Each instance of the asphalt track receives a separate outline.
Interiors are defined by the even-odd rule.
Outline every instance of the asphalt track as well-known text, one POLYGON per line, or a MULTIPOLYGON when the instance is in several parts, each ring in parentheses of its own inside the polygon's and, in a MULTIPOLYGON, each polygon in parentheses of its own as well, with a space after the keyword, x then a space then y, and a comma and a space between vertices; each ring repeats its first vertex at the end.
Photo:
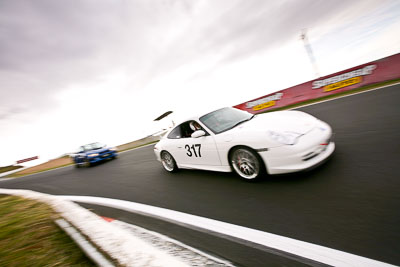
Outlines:
MULTIPOLYGON (((0 182, 0 188, 19 188, 59 195, 79 195, 98 196, 132 201, 170 209, 223 221, 288 237, 336 249, 400 266, 400 84, 389 87, 306 107, 299 109, 314 115, 330 124, 335 132, 336 150, 333 157, 323 165, 309 172, 297 174, 267 177, 257 182, 247 182, 240 179, 233 174, 202 171, 182 170, 175 174, 167 173, 155 159, 152 146, 146 147, 121 154, 119 158, 94 167, 77 169, 69 167, 16 179, 0 182)), ((256 252, 244 247, 236 247, 232 254, 242 255, 232 259, 240 264, 255 266, 263 261, 260 251, 256 252)), ((125 213, 92 206, 97 212, 127 220, 144 220, 125 213)), ((212 242, 203 240, 196 235, 176 230, 195 239, 204 246, 212 242)), ((221 243, 217 255, 228 244, 221 243)), ((173 232, 172 226, 165 226, 173 232)))

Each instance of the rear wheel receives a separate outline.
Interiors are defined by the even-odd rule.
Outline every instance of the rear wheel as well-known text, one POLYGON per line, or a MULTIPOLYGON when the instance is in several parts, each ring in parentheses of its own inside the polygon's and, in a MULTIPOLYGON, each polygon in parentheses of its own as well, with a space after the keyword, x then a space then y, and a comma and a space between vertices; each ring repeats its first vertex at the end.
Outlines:
POLYGON ((171 172, 176 172, 178 169, 177 165, 174 159, 170 153, 166 151, 162 151, 161 154, 161 161, 163 166, 166 171, 171 172))
POLYGON ((248 148, 241 147, 235 149, 230 155, 230 162, 232 167, 237 174, 242 178, 249 180, 253 180, 259 177, 263 171, 264 167, 261 160, 256 152, 248 148))

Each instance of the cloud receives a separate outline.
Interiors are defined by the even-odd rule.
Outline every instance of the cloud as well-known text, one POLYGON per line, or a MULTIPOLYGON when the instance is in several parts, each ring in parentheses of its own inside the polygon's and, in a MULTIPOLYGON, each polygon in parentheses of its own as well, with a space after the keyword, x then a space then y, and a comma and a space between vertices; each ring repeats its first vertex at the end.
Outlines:
MULTIPOLYGON (((57 118, 62 118, 58 125, 66 124, 64 133, 73 127, 80 112, 92 109, 84 104, 95 100, 104 104, 124 102, 105 117, 111 121, 116 117, 146 110, 148 116, 165 111, 164 106, 177 111, 177 106, 197 99, 181 99, 192 96, 200 97, 219 88, 230 88, 229 96, 233 95, 231 87, 238 84, 235 99, 248 99, 241 90, 248 87, 253 88, 251 93, 264 92, 265 86, 271 86, 264 72, 284 72, 288 69, 287 65, 299 66, 299 57, 307 59, 299 41, 299 34, 303 28, 309 28, 310 41, 324 46, 328 50, 342 51, 348 48, 346 41, 336 37, 328 37, 333 31, 341 35, 340 27, 351 26, 354 31, 346 31, 357 39, 364 26, 356 27, 355 20, 369 21, 361 25, 374 25, 376 18, 370 14, 378 7, 394 5, 395 1, 365 0, 344 1, 330 0, 319 1, 311 0, 294 1, 236 0, 206 1, 178 0, 134 0, 130 1, 84 0, 78 2, 45 0, 1 0, 0 6, 0 122, 3 129, 0 134, 3 139, 18 131, 22 133, 29 122, 31 129, 43 127, 57 118), (120 82, 108 78, 117 72, 120 82), (147 102, 151 102, 154 114, 149 114, 147 102), (297 47, 292 51, 284 52, 287 47, 297 47), (41 119, 42 124, 36 122, 41 119)), ((374 40, 375 49, 379 50, 381 45, 379 40, 374 40)), ((380 32, 386 28, 384 24, 374 29, 380 32)), ((221 98, 228 93, 220 90, 217 97, 221 98)), ((390 32, 385 32, 385 38, 390 39, 390 32)), ((385 17, 389 11, 385 10, 380 16, 385 17)), ((349 62, 353 62, 353 57, 348 57, 349 62)))
POLYGON ((39 1, 1 1, 0 6, 0 79, 9 85, 1 91, 1 104, 8 102, 9 94, 18 94, 21 102, 27 102, 28 106, 33 100, 44 105, 50 105, 52 95, 73 83, 95 79, 115 68, 126 68, 131 74, 133 88, 141 88, 156 77, 167 73, 205 56, 217 55, 222 62, 239 59, 283 44, 289 40, 298 38, 301 28, 320 26, 325 21, 339 16, 348 9, 364 5, 366 1, 288 1, 278 2, 255 0, 240 1, 196 2, 185 0, 177 1, 82 1, 78 4, 66 1, 37 0, 39 1), (17 76, 24 78, 17 82, 12 79, 17 76), (34 98, 39 93, 42 97, 34 98))
POLYGON ((179 21, 180 33, 171 43, 166 43, 159 56, 147 70, 150 75, 154 77, 165 73, 197 60, 212 56, 219 58, 215 65, 221 65, 248 57, 266 51, 280 48, 289 42, 298 42, 301 29, 308 28, 320 35, 325 33, 318 32, 319 28, 331 29, 348 20, 354 19, 361 15, 360 11, 369 12, 379 5, 380 1, 371 0, 367 1, 316 1, 312 0, 300 1, 279 1, 275 2, 269 1, 249 0, 247 1, 224 1, 210 5, 202 5, 196 8, 194 14, 188 18, 183 18, 179 21))
MULTIPOLYGON (((68 1, 57 2, 49 0, 40 0, 36 1, 0 1, 0 81, 2 85, 0 93, 0 106, 11 108, 18 103, 35 112, 53 108, 57 104, 54 99, 58 93, 75 84, 80 83, 84 84, 100 78, 117 69, 126 68, 132 78, 132 87, 137 89, 155 77, 148 70, 150 66, 160 64, 159 55, 168 53, 164 48, 164 42, 168 42, 169 34, 175 31, 175 21, 190 14, 193 5, 188 1, 80 1, 79 5, 68 1)), ((169 62, 160 62, 168 66, 169 62)))
POLYGON ((277 2, 256 0, 236 1, 196 2, 187 0, 175 1, 80 1, 78 5, 65 0, 61 2, 48 0, 28 1, 1 1, 0 6, 0 79, 2 86, 0 93, 0 105, 11 109, 17 105, 24 106, 26 111, 36 115, 56 107, 57 94, 74 84, 83 84, 98 80, 117 69, 124 69, 130 76, 130 90, 143 90, 150 83, 159 77, 167 75, 182 67, 213 56, 214 65, 207 64, 209 69, 265 51, 280 47, 291 40, 297 40, 302 28, 323 28, 327 21, 334 24, 346 19, 358 9, 370 9, 377 5, 380 1, 312 1, 281 1, 277 2))
POLYGON ((12 108, 4 108, 0 109, 0 121, 2 120, 9 119, 13 116, 24 112, 27 111, 23 108, 19 107, 14 107, 12 108))

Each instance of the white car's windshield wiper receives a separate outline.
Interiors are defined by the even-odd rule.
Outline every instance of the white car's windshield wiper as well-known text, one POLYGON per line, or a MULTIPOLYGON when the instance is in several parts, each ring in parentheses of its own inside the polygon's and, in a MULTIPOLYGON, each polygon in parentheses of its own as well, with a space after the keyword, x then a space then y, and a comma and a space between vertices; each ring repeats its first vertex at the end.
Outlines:
POLYGON ((253 115, 247 119, 240 121, 233 125, 233 126, 228 128, 227 130, 234 128, 239 125, 252 119, 256 116, 254 115, 253 115))

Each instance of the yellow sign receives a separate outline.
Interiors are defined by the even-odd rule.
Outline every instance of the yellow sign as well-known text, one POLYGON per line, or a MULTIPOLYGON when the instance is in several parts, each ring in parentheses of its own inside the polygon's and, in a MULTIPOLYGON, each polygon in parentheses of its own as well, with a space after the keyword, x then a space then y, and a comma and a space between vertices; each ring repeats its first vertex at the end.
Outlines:
POLYGON ((356 77, 345 80, 335 83, 328 85, 327 84, 324 88, 324 91, 327 92, 331 91, 345 87, 356 84, 361 82, 362 80, 361 76, 357 76, 359 77, 356 77))
POLYGON ((273 101, 266 102, 253 107, 253 110, 259 110, 267 108, 275 105, 276 103, 276 101, 272 100, 273 101))

